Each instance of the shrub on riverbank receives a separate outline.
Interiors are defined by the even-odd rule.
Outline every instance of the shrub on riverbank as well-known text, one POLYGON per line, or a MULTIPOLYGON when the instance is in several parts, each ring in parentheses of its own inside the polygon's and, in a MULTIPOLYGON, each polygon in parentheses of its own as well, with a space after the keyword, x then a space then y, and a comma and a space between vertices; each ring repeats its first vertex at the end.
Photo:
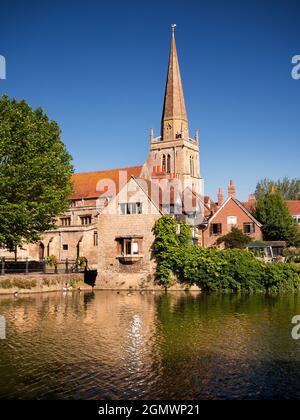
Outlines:
POLYGON ((37 286, 37 284, 36 280, 30 280, 30 281, 22 279, 16 278, 12 278, 14 279, 5 279, 1 280, 0 278, 0 289, 9 289, 13 288, 24 289, 29 289, 33 288, 37 286))
MULTIPOLYGON (((190 285, 195 284, 204 290, 211 291, 230 291, 237 292, 241 291, 254 292, 279 292, 290 291, 294 292, 300 290, 300 268, 293 264, 267 264, 256 259, 249 251, 236 249, 220 250, 204 248, 190 245, 187 241, 178 238, 177 225, 173 217, 162 217, 155 224, 154 231, 156 238, 154 244, 154 252, 157 262, 156 276, 158 281, 167 288, 171 285, 174 274, 178 281, 190 285)), ((184 230, 186 236, 186 224, 184 230)))

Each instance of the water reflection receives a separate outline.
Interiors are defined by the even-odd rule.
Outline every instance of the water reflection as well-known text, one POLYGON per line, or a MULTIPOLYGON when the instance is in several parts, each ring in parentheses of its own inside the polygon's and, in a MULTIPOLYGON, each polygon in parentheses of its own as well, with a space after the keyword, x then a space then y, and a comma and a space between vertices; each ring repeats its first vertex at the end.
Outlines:
POLYGON ((300 314, 300 297, 292 296, 275 297, 170 293, 138 293, 128 296, 127 292, 98 292, 92 293, 77 292, 62 294, 42 294, 16 298, 10 297, 0 297, 0 314, 5 315, 7 322, 7 340, 0 340, 0 398, 62 398, 66 399, 173 398, 300 398, 299 376, 300 372, 300 343, 291 339, 291 319, 296 314, 300 314))

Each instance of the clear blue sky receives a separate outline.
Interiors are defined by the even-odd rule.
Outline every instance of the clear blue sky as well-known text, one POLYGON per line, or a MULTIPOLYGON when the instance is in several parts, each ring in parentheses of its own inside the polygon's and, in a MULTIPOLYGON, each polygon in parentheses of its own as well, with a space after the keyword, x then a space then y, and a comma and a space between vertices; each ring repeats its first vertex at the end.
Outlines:
POLYGON ((142 164, 146 158, 149 144, 149 127, 159 132, 170 42, 170 23, 178 23, 176 36, 191 132, 199 128, 200 136, 202 173, 205 179, 206 192, 214 196, 219 186, 226 188, 231 177, 235 180, 239 198, 245 199, 261 177, 299 177, 300 135, 300 81, 291 79, 292 57, 300 52, 300 0, 221 1, 177 0, 126 1, 74 0, 0 0, 0 54, 5 56, 7 61, 7 81, 0 80, 0 94, 5 93, 12 97, 25 98, 33 107, 42 106, 47 114, 58 122, 62 129, 62 138, 73 156, 76 171, 88 171, 142 164))

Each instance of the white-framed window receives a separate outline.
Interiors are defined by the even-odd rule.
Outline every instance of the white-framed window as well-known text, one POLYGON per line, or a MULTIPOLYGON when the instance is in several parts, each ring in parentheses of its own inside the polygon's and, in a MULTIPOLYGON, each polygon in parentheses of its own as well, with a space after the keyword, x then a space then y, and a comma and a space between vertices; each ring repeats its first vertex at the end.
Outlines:
POLYGON ((237 217, 235 216, 229 216, 227 219, 227 224, 230 225, 237 225, 237 217))
POLYGON ((300 215, 294 215, 293 218, 295 220, 296 224, 299 224, 300 226, 300 215))
POLYGON ((137 239, 131 238, 118 238, 118 253, 122 256, 124 257, 129 256, 137 256, 141 255, 142 242, 142 238, 137 239))
POLYGON ((139 253, 139 243, 137 241, 133 241, 132 244, 132 252, 134 255, 138 255, 139 253))
POLYGON ((142 214, 142 203, 120 203, 120 213, 121 215, 136 214, 142 214))

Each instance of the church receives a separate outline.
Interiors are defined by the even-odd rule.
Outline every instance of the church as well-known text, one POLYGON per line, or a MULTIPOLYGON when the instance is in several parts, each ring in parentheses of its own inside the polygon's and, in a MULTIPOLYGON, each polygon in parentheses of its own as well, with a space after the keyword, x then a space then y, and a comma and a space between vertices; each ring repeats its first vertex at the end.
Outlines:
POLYGON ((154 240, 153 229, 156 220, 163 215, 172 215, 179 221, 183 220, 191 224, 194 244, 202 246, 212 246, 220 235, 229 232, 234 224, 255 239, 261 239, 261 225, 253 217, 243 204, 236 199, 233 181, 231 181, 228 191, 228 198, 224 200, 221 190, 218 194, 218 203, 213 202, 210 198, 204 195, 203 181, 200 169, 199 136, 197 130, 194 137, 190 137, 189 127, 175 38, 175 26, 173 24, 166 86, 165 90, 160 133, 157 137, 151 128, 150 132, 148 157, 144 165, 91 172, 74 174, 72 178, 74 187, 70 200, 70 209, 57 219, 57 229, 44 233, 41 241, 36 244, 30 244, 18 252, 19 257, 41 260, 54 255, 60 264, 64 264, 67 259, 71 265, 80 257, 86 257, 89 267, 98 270, 97 286, 103 288, 110 287, 113 280, 115 288, 126 284, 126 288, 137 285, 146 286, 148 281, 152 281, 155 270, 155 260, 152 254, 152 245, 154 240))

